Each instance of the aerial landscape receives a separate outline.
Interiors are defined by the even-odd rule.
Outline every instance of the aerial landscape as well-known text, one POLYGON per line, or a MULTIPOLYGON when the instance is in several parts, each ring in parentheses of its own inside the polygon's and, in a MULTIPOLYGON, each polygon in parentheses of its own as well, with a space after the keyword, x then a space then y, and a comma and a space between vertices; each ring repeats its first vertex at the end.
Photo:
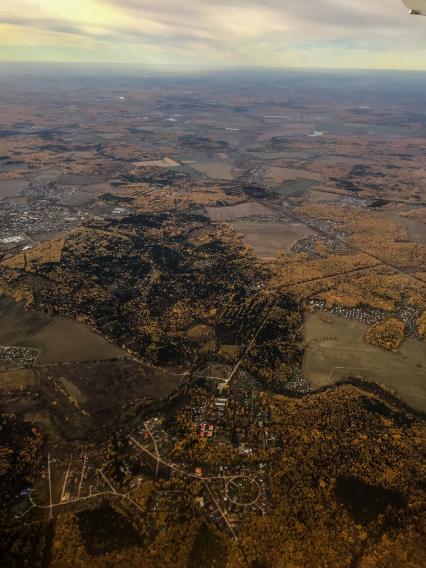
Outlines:
POLYGON ((383 76, 386 96, 373 76, 339 75, 265 72, 260 85, 253 77, 225 81, 214 74, 208 79, 168 77, 166 94, 158 77, 74 77, 45 89, 43 77, 10 76, 1 86, 0 203, 1 226, 0 319, 2 524, 4 555, 11 562, 28 554, 51 566, 110 565, 144 560, 144 565, 278 565, 281 552, 272 543, 280 538, 294 566, 302 556, 312 567, 322 556, 324 565, 387 566, 388 555, 420 567, 423 496, 419 458, 424 432, 426 357, 426 204, 424 194, 426 182, 426 80, 422 75, 383 76), (413 112, 413 97, 402 88, 410 80, 416 97, 422 92, 423 111, 413 112))
MULTIPOLYGON (((40 51, 38 62, 28 63, 26 54, 10 62, 6 35, 0 64, 0 562, 3 567, 80 568, 153 567, 178 568, 419 568, 426 565, 425 421, 426 411, 426 71, 408 68, 367 69, 299 69, 241 66, 169 69, 153 66, 84 64, 74 56, 63 66, 40 51)), ((38 26, 38 32, 78 35, 61 20, 5 18, 0 9, 0 28, 38 26)), ((180 19, 174 42, 187 41, 180 19)), ((146 2, 121 2, 132 11, 146 2)))

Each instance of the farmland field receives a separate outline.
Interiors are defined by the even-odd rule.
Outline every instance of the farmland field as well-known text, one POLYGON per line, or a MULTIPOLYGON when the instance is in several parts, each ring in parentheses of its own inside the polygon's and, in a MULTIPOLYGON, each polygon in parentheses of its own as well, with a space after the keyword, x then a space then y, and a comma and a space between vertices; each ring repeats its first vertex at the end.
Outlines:
POLYGON ((363 340, 368 328, 358 321, 347 320, 330 314, 315 313, 307 315, 305 323, 305 340, 307 347, 304 360, 304 371, 306 379, 314 387, 320 387, 330 384, 348 376, 359 376, 383 385, 399 394, 403 401, 422 411, 426 411, 426 399, 424 387, 426 379, 426 351, 424 342, 413 339, 405 339, 397 353, 375 346, 369 345, 363 340))
POLYGON ((40 312, 27 312, 22 303, 17 304, 11 299, 1 298, 0 303, 0 344, 36 348, 42 350, 37 363, 45 363, 75 361, 100 360, 126 356, 125 352, 109 343, 105 339, 91 331, 86 325, 61 317, 52 317, 40 312))
POLYGON ((231 224, 233 228, 237 233, 243 234, 246 243, 254 248, 257 254, 261 258, 272 258, 281 252, 288 252, 299 240, 315 234, 315 232, 301 224, 272 222, 244 221, 238 221, 231 224))
POLYGON ((233 166, 225 161, 211 162, 198 162, 191 164, 191 167, 201 173, 211 178, 216 179, 232 180, 234 178, 233 173, 233 166))
POLYGON ((218 207, 210 207, 206 208, 208 215, 212 221, 231 221, 235 219, 256 216, 275 216, 276 214, 269 208, 257 202, 248 202, 232 206, 218 207))

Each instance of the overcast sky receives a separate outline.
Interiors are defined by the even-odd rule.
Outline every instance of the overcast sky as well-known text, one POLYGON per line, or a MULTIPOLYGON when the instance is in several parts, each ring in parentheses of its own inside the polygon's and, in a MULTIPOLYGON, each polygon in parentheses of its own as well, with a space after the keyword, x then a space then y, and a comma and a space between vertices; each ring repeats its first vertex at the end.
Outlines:
POLYGON ((97 62, 159 64, 211 65, 215 66, 320 67, 426 69, 426 17, 411 16, 400 0, 7 0, 0 2, 0 60, 97 62))

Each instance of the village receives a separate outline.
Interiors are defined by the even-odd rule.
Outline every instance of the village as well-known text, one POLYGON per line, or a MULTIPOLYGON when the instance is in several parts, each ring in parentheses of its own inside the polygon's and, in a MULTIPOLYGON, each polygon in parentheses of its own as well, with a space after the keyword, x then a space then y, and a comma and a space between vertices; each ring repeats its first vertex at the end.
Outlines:
POLYGON ((414 306, 399 306, 398 310, 391 313, 362 306, 351 308, 345 308, 337 305, 327 306, 327 301, 315 298, 308 301, 308 305, 320 311, 325 311, 346 319, 356 320, 369 326, 377 324, 393 316, 400 318, 404 324, 404 332, 405 336, 419 338, 418 326, 417 322, 422 310, 414 306))
POLYGON ((14 369, 29 368, 33 367, 36 364, 40 351, 39 349, 14 346, 0 346, 0 369, 4 367, 8 370, 14 369))
POLYGON ((238 386, 238 375, 225 390, 208 382, 195 389, 190 401, 172 423, 163 416, 154 416, 146 420, 134 431, 124 436, 118 453, 113 453, 108 461, 95 449, 69 453, 52 449, 48 452, 46 466, 35 486, 24 489, 15 508, 15 515, 20 518, 30 513, 38 512, 51 518, 66 510, 75 511, 106 500, 118 504, 123 503, 144 514, 177 511, 176 494, 185 494, 184 504, 196 515, 208 516, 220 527, 230 531, 231 536, 236 536, 240 522, 247 513, 265 514, 271 505, 268 495, 268 464, 255 456, 278 447, 278 440, 268 427, 269 414, 262 404, 257 391, 238 386), (202 460, 190 459, 190 455, 180 456, 176 449, 185 441, 185 435, 176 430, 180 415, 190 419, 188 437, 193 430, 204 456, 212 455, 213 459, 202 460), (150 487, 150 498, 142 507, 138 496, 142 487, 150 487), (236 456, 229 460, 230 451, 236 456))

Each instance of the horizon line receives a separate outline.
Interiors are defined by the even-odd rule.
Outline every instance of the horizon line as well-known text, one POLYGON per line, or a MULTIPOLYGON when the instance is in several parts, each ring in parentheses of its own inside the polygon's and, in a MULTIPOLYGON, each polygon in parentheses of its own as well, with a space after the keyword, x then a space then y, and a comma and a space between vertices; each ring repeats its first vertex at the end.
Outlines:
POLYGON ((170 70, 182 69, 218 71, 237 70, 274 71, 298 71, 321 72, 325 71, 344 72, 358 71, 363 72, 376 72, 378 71, 388 73, 398 72, 403 73, 426 73, 426 68, 412 68, 354 67, 321 67, 299 66, 273 66, 242 64, 238 65, 229 65, 166 63, 111 62, 87 61, 31 60, 0 60, 0 66, 9 65, 17 66, 22 65, 44 65, 48 66, 65 65, 80 67, 98 66, 107 67, 115 67, 121 69, 124 67, 138 69, 148 68, 161 70, 166 68, 170 70))

